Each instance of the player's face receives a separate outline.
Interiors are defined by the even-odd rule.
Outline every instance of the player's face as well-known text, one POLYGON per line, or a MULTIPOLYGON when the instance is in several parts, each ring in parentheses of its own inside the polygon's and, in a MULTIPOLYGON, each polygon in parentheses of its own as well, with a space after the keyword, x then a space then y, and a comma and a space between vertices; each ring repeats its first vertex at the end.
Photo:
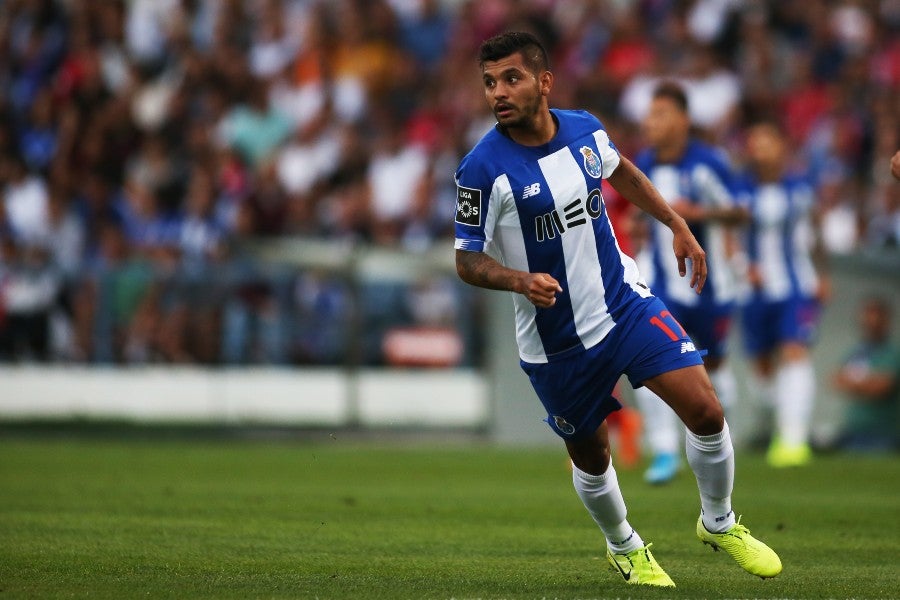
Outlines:
POLYGON ((785 152, 784 140, 778 131, 770 125, 757 125, 748 132, 746 145, 748 158, 752 164, 759 168, 767 168, 776 166, 783 161, 785 152))
POLYGON ((544 94, 542 87, 541 78, 528 70, 520 53, 516 52, 510 56, 494 61, 485 62, 483 66, 483 80, 485 96, 499 124, 507 128, 527 127, 539 112, 544 94))
POLYGON ((643 123, 644 136, 649 144, 654 147, 667 144, 687 136, 690 126, 689 116, 683 112, 673 100, 663 97, 653 99, 643 123))

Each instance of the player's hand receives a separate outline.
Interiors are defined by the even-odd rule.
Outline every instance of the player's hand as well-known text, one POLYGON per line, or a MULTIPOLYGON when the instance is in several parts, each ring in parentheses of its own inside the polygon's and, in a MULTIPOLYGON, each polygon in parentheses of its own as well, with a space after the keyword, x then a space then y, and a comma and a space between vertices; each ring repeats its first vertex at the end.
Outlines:
POLYGON ((544 273, 526 273, 523 278, 522 288, 521 292, 531 303, 540 308, 548 308, 553 306, 556 301, 556 294, 563 291, 557 280, 548 274, 544 273))
POLYGON ((690 287, 694 288, 699 295, 702 291, 707 277, 707 268, 705 252, 687 227, 682 227, 672 231, 674 235, 673 246, 679 269, 679 274, 683 277, 687 275, 686 259, 690 259, 692 270, 690 280, 690 287))

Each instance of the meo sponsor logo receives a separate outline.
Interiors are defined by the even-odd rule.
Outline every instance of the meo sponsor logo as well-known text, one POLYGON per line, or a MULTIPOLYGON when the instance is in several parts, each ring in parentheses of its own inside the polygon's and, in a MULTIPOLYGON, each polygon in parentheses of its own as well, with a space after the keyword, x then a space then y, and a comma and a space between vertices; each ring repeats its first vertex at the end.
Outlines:
POLYGON ((535 217, 535 236, 537 242, 542 242, 548 239, 552 239, 568 230, 586 223, 585 213, 592 219, 597 219, 603 212, 603 201, 600 189, 594 188, 588 195, 587 200, 578 199, 563 207, 561 214, 559 209, 535 217))
POLYGON ((458 193, 457 204, 457 209, 455 221, 461 224, 473 226, 480 226, 481 222, 481 190, 461 186, 457 186, 458 193))

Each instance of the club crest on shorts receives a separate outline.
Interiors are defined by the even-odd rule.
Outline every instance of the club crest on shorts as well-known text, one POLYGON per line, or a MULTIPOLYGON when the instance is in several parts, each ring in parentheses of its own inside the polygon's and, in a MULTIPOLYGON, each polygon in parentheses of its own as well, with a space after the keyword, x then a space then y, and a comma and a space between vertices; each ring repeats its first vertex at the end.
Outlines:
POLYGON ((563 417, 557 416, 553 416, 554 421, 559 431, 566 435, 570 435, 574 434, 576 430, 575 426, 566 421, 563 417))
POLYGON ((585 170, 594 178, 600 178, 602 174, 602 162, 599 156, 588 146, 581 146, 580 151, 584 158, 583 162, 585 170))

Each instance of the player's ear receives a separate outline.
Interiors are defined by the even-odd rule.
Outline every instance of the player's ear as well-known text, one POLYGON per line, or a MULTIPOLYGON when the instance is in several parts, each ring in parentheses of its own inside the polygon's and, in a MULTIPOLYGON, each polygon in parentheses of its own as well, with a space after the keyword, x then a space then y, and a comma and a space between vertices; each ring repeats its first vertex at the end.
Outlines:
POLYGON ((541 93, 546 96, 552 88, 553 82, 553 75, 551 71, 546 70, 541 73, 539 78, 541 93))

